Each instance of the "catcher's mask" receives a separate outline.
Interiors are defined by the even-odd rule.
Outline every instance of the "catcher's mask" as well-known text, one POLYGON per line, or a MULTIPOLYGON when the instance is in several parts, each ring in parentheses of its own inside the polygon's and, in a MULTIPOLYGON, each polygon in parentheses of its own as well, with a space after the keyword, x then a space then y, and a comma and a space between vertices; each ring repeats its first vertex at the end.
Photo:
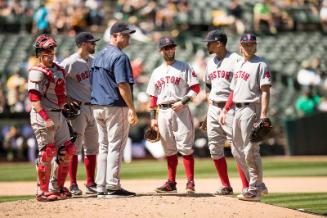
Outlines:
POLYGON ((68 119, 71 120, 75 119, 79 116, 81 112, 80 111, 80 105, 75 103, 68 103, 66 104, 65 104, 63 109, 62 110, 63 115, 68 119))
POLYGON ((35 51, 36 57, 38 57, 40 52, 44 51, 45 50, 50 50, 55 48, 56 46, 57 48, 57 44, 55 40, 52 36, 45 34, 41 34, 43 35, 38 36, 35 40, 33 44, 34 49, 35 47, 35 51))

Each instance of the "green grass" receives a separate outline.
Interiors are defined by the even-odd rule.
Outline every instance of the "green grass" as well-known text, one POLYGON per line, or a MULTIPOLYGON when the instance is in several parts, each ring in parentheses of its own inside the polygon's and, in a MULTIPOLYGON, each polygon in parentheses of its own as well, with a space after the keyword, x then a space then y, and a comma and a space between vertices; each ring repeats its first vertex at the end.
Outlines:
POLYGON ((327 193, 275 193, 265 196, 262 200, 262 202, 269 204, 275 205, 276 206, 288 208, 298 210, 305 212, 309 212, 318 214, 323 215, 327 215, 327 193))
POLYGON ((0 196, 0 203, 13 201, 24 200, 28 200, 33 198, 36 196, 28 195, 24 195, 22 196, 0 196))
MULTIPOLYGON (((297 159, 293 160, 282 158, 264 158, 263 161, 264 173, 264 177, 288 177, 303 176, 307 177, 314 176, 327 176, 327 159, 313 160, 305 160, 297 159)), ((138 160, 128 164, 123 164, 121 174, 122 179, 133 179, 164 178, 166 175, 166 162, 163 160, 138 160)), ((0 163, 0 181, 35 181, 36 177, 35 166, 31 163, 0 163)), ((209 159, 196 159, 195 166, 196 178, 216 178, 216 173, 212 161, 209 159)), ((228 160, 229 175, 232 177, 237 177, 235 162, 231 157, 228 160)), ((83 164, 79 164, 77 179, 85 179, 85 172, 83 164)), ((180 176, 184 175, 184 171, 182 161, 180 157, 177 174, 180 176)))

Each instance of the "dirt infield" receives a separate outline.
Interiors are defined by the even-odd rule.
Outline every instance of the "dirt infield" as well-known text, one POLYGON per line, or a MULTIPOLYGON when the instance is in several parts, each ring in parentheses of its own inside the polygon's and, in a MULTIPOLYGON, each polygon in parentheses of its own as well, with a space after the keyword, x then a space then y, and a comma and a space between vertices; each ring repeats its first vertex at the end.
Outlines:
MULTIPOLYGON (((162 180, 126 180, 122 181, 123 186, 128 189, 137 192, 138 196, 133 198, 111 199, 100 199, 83 197, 49 203, 39 203, 34 200, 0 203, 0 209, 1 213, 0 217, 108 217, 201 217, 297 217, 318 217, 312 215, 293 210, 282 208, 261 203, 246 202, 240 201, 232 197, 223 197, 211 195, 217 187, 218 183, 217 179, 200 179, 196 181, 197 196, 184 196, 185 181, 178 180, 178 189, 180 194, 167 196, 155 195, 152 190, 163 182, 162 180)), ((320 184, 327 184, 327 178, 323 177, 287 178, 266 178, 265 180, 270 192, 327 192, 327 186, 320 184)), ((16 182, 14 183, 0 183, 0 195, 31 195, 35 194, 35 182, 16 182)), ((235 192, 241 191, 240 182, 236 177, 231 180, 235 192)), ((83 182, 79 181, 80 186, 83 187, 83 182)))

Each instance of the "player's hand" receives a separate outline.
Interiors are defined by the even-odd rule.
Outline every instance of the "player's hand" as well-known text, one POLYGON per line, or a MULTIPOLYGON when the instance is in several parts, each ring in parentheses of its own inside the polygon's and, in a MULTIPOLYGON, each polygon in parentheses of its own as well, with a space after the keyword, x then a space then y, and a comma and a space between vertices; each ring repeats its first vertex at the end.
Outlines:
POLYGON ((177 112, 181 111, 184 107, 185 105, 180 101, 178 101, 172 104, 172 109, 176 112, 177 112))
POLYGON ((158 121, 155 119, 151 119, 151 125, 150 123, 151 128, 156 129, 154 130, 158 130, 158 121))
POLYGON ((50 129, 54 129, 54 123, 51 119, 47 119, 49 120, 45 121, 45 124, 46 128, 50 129))
POLYGON ((224 109, 223 109, 220 114, 219 117, 219 123, 222 125, 224 125, 226 121, 226 117, 227 111, 224 109))
POLYGON ((139 122, 139 119, 138 118, 135 110, 129 109, 128 114, 128 120, 130 124, 130 125, 134 126, 135 125, 139 122))

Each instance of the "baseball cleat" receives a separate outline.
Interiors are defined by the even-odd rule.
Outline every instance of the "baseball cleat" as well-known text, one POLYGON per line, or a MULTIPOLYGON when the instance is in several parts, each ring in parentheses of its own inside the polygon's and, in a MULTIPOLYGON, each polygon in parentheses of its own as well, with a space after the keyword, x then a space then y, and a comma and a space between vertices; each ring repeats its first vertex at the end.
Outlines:
POLYGON ((60 190, 60 197, 63 199, 71 198, 72 197, 72 193, 68 190, 69 189, 65 187, 61 187, 60 190))
POLYGON ((107 193, 105 197, 106 198, 119 198, 128 197, 132 197, 136 196, 136 193, 135 192, 131 192, 126 190, 122 188, 118 190, 111 190, 107 189, 107 193))
POLYGON ((233 194, 233 190, 232 187, 220 187, 215 193, 215 195, 231 195, 233 194))
POLYGON ((257 190, 259 191, 261 195, 267 195, 268 194, 268 190, 265 184, 263 183, 261 183, 261 184, 257 186, 257 190))
POLYGON ((188 181, 186 185, 186 192, 187 194, 191 194, 195 193, 195 187, 194 189, 195 186, 194 181, 188 181))
POLYGON ((36 200, 42 202, 46 202, 59 200, 59 198, 56 193, 48 192, 43 192, 40 194, 36 195, 36 200))
POLYGON ((257 202, 261 201, 261 199, 260 195, 254 193, 249 191, 242 193, 238 195, 237 194, 237 198, 240 200, 247 201, 252 201, 257 202))
POLYGON ((177 183, 175 182, 167 181, 165 184, 160 187, 156 188, 155 191, 155 192, 160 193, 177 193, 176 185, 177 183))
POLYGON ((106 193, 104 192, 97 192, 96 195, 97 193, 97 198, 101 199, 106 198, 106 193))
POLYGON ((70 187, 70 191, 73 196, 75 196, 82 195, 82 192, 79 188, 77 184, 72 184, 70 187))
POLYGON ((90 185, 87 185, 86 183, 85 188, 85 194, 97 194, 97 185, 94 183, 90 185))

